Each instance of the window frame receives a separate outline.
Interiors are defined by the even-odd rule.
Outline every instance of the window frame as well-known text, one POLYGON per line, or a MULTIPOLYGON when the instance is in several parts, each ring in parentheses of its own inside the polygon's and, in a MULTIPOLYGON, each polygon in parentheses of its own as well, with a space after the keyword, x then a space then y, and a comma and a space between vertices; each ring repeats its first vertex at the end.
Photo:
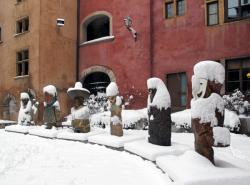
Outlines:
POLYGON ((184 0, 176 0, 176 16, 184 16, 186 11, 186 1, 184 0), (178 2, 180 2, 183 1, 184 3, 184 10, 183 14, 179 14, 179 10, 178 12, 179 9, 178 2))
POLYGON ((23 34, 29 32, 30 27, 30 23, 29 16, 27 16, 22 18, 21 18, 16 21, 16 29, 15 33, 16 32, 15 34, 18 35, 23 34), (28 25, 27 23, 26 21, 28 21, 28 25), (28 29, 25 29, 26 28, 28 29))
POLYGON ((163 10, 164 14, 164 19, 166 20, 178 17, 186 16, 185 15, 187 11, 187 1, 185 0, 165 0, 163 4, 165 5, 163 5, 164 11, 163 10), (183 1, 184 3, 184 10, 183 14, 179 14, 178 11, 178 3, 179 1, 183 1), (172 16, 168 16, 167 14, 168 14, 167 6, 168 4, 172 4, 173 14, 172 16))
POLYGON ((20 50, 16 52, 16 77, 20 77, 29 75, 29 58, 30 60, 29 53, 29 49, 27 48, 20 50), (28 67, 27 71, 26 73, 25 66, 26 62, 28 67), (28 52, 27 58, 25 58, 25 52, 28 52), (19 61, 19 54, 21 54, 21 58, 19 61), (19 66, 21 66, 21 73, 18 71, 20 71, 19 68, 20 70, 19 66))
MULTIPOLYGON (((250 15, 245 17, 242 16, 242 7, 245 6, 241 4, 241 0, 238 0, 238 6, 237 6, 239 10, 238 14, 239 15, 235 18, 230 19, 228 16, 228 8, 229 10, 228 5, 228 1, 230 0, 225 0, 224 3, 224 19, 225 23, 230 22, 232 22, 241 20, 250 19, 250 15)), ((249 5, 250 7, 250 4, 249 5)))
MULTIPOLYGON (((219 14, 220 9, 219 6, 219 1, 217 0, 213 1, 206 2, 206 21, 207 21, 206 25, 210 27, 211 26, 215 26, 220 24, 220 22, 219 17, 220 19, 219 14), (210 18, 209 20, 210 17, 209 10, 209 5, 211 5, 212 4, 217 4, 217 23, 215 24, 209 24, 210 20, 209 22, 210 18)), ((216 14, 212 14, 210 15, 214 15, 216 14)))
POLYGON ((245 67, 243 66, 245 62, 248 63, 249 62, 250 64, 250 56, 249 57, 235 58, 231 59, 227 59, 226 62, 226 78, 225 83, 226 91, 227 93, 231 93, 234 91, 229 91, 229 84, 227 83, 239 83, 239 87, 238 89, 244 93, 246 92, 244 91, 243 90, 243 86, 245 81, 249 81, 250 83, 250 79, 248 80, 243 80, 243 70, 248 69, 250 70, 250 65, 249 67, 245 67), (239 73, 239 80, 230 80, 229 82, 229 72, 232 71, 238 71, 239 73), (230 63, 229 65, 230 61, 232 63, 236 63, 240 66, 237 68, 229 67, 230 63), (249 60, 248 62, 245 61, 248 60, 249 60))

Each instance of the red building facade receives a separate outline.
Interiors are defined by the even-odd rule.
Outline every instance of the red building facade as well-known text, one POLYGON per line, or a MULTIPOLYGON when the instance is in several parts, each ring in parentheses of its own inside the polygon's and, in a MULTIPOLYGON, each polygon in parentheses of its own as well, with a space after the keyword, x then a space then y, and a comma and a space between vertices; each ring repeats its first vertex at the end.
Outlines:
POLYGON ((170 92, 173 108, 175 110, 179 110, 189 106, 191 95, 191 79, 193 66, 199 61, 204 60, 214 60, 222 63, 226 69, 226 75, 225 92, 230 92, 237 87, 246 93, 250 88, 250 79, 246 77, 250 70, 250 1, 239 0, 142 0, 129 0, 125 1, 111 0, 100 1, 98 2, 91 0, 80 0, 79 27, 79 53, 78 78, 93 92, 104 90, 109 81, 117 81, 121 94, 126 98, 132 94, 135 102, 130 105, 134 108, 141 108, 146 106, 147 98, 147 91, 146 82, 148 78, 153 76, 161 78, 166 84, 170 92), (131 17, 133 31, 124 25, 124 18, 131 17))

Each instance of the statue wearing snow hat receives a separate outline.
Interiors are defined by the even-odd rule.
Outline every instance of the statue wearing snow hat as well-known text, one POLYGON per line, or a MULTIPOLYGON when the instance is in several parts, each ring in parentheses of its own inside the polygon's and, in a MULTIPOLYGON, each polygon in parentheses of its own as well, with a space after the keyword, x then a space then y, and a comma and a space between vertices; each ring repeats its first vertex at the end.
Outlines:
POLYGON ((18 124, 25 126, 29 126, 31 124, 32 120, 32 102, 31 102, 29 94, 25 92, 22 92, 20 95, 21 102, 20 103, 20 108, 18 116, 18 124))
POLYGON ((110 104, 111 117, 110 128, 111 135, 119 136, 123 136, 123 132, 122 117, 122 100, 120 96, 119 97, 119 92, 117 84, 115 82, 111 82, 106 89, 106 94, 108 98, 108 100, 110 104))
POLYGON ((81 82, 76 82, 75 85, 75 87, 71 88, 69 88, 67 92, 69 96, 73 101, 74 99, 74 107, 71 108, 71 122, 73 129, 74 127, 74 132, 85 133, 89 132, 90 131, 89 114, 89 110, 87 106, 84 106, 84 100, 85 100, 89 97, 90 93, 87 89, 83 88, 81 82))
POLYGON ((220 94, 220 91, 223 85, 225 77, 225 69, 220 63, 212 61, 204 61, 197 63, 194 67, 194 74, 192 78, 192 90, 193 98, 191 102, 191 106, 192 128, 194 133, 195 139, 195 151, 202 155, 208 159, 214 164, 214 152, 212 146, 228 146, 230 143, 230 133, 227 128, 223 128, 224 116, 224 102, 220 94))
POLYGON ((45 87, 44 86, 43 91, 45 100, 44 103, 44 107, 43 120, 44 122, 46 127, 44 128, 49 129, 51 129, 53 126, 56 127, 58 126, 58 123, 60 115, 60 107, 59 103, 57 99, 57 92, 56 87, 52 85, 49 85, 45 87))
POLYGON ((151 78, 147 80, 148 94, 149 92, 148 99, 148 106, 149 128, 149 136, 148 141, 153 144, 164 146, 170 146, 171 144, 171 102, 169 93, 164 83, 161 79, 157 78, 151 78))

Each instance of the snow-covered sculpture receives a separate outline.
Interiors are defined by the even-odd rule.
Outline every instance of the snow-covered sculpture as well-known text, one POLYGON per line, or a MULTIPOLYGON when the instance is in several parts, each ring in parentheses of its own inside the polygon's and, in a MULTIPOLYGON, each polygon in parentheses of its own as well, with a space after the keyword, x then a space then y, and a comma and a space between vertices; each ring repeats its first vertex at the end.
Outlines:
POLYGON ((76 82, 75 85, 75 87, 71 88, 69 88, 67 92, 70 98, 74 100, 74 107, 71 108, 71 115, 70 115, 72 127, 74 128, 74 132, 82 133, 86 133, 90 131, 89 112, 89 111, 88 107, 84 105, 84 100, 85 100, 89 97, 90 93, 87 89, 83 88, 81 82, 76 82))
POLYGON ((119 97, 119 92, 117 84, 115 82, 111 82, 106 89, 106 94, 108 98, 110 105, 111 116, 110 129, 111 135, 119 136, 123 136, 123 132, 122 117, 121 113, 122 111, 122 100, 120 96, 119 97))
POLYGON ((148 99, 148 105, 149 127, 149 136, 148 141, 153 144, 165 146, 170 146, 171 144, 171 101, 169 93, 167 88, 162 80, 158 78, 151 78, 147 80, 148 94, 149 92, 148 99))
POLYGON ((212 61, 204 61, 197 63, 194 67, 194 74, 192 78, 192 90, 193 98, 191 102, 191 106, 192 128, 194 133, 195 139, 195 151, 207 158, 214 164, 214 154, 212 146, 228 146, 230 142, 230 134, 227 128, 223 128, 224 116, 224 102, 220 94, 220 91, 223 85, 225 78, 225 69, 220 63, 212 61), (216 126, 220 127, 212 128, 216 126))
POLYGON ((31 124, 32 120, 32 102, 31 102, 29 94, 25 92, 22 92, 20 95, 20 100, 21 100, 20 104, 20 108, 18 116, 18 124, 25 126, 29 126, 31 124))
POLYGON ((48 85, 43 88, 44 97, 45 99, 44 103, 44 107, 43 120, 46 127, 44 128, 49 129, 50 129, 54 126, 56 127, 59 120, 60 114, 60 107, 59 103, 57 99, 57 92, 56 87, 52 85, 48 85))

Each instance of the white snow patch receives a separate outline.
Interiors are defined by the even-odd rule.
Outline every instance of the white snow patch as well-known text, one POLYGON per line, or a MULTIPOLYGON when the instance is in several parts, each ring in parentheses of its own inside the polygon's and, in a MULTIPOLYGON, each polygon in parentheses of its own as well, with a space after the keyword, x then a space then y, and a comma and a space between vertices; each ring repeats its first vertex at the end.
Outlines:
POLYGON ((223 114, 224 112, 224 102, 221 96, 215 93, 213 93, 207 98, 201 98, 196 100, 192 99, 191 104, 191 117, 200 119, 200 123, 206 123, 210 122, 211 124, 211 126, 216 126, 218 123, 218 121, 215 115, 215 111, 217 110, 221 113, 223 114))
POLYGON ((190 149, 190 147, 183 145, 179 143, 172 142, 172 145, 170 146, 163 146, 155 145, 150 143, 146 140, 140 140, 138 141, 130 142, 125 144, 124 146, 125 150, 138 155, 149 160, 154 161, 155 161, 158 156, 167 155, 171 154, 174 155, 179 155, 190 149))
POLYGON ((20 98, 21 100, 26 99, 30 99, 29 95, 28 94, 28 93, 23 92, 20 94, 20 98))
POLYGON ((29 128, 31 128, 29 126, 15 125, 10 125, 12 126, 7 126, 5 127, 5 131, 12 132, 14 132, 26 134, 29 132, 29 128))
POLYGON ((171 102, 170 95, 167 88, 162 80, 158 78, 151 78, 147 80, 147 85, 148 89, 155 89, 157 90, 153 100, 151 104, 150 100, 150 96, 148 96, 148 107, 150 106, 154 107, 155 106, 160 109, 166 108, 164 109, 166 109, 170 107, 171 106, 171 102))
POLYGON ((71 109, 71 115, 68 116, 69 120, 82 119, 89 119, 90 114, 89 113, 89 108, 86 106, 84 106, 78 109, 75 109, 73 106, 71 109))
POLYGON ((109 96, 115 96, 119 94, 119 92, 117 84, 114 82, 112 82, 107 86, 106 91, 106 95, 109 96))
POLYGON ((213 131, 214 145, 217 146, 218 144, 222 144, 222 145, 226 146, 230 145, 230 130, 229 132, 228 128, 222 127, 213 127, 213 131))
POLYGON ((6 125, 7 124, 16 124, 16 121, 4 120, 0 120, 0 124, 6 125))
POLYGON ((33 127, 30 129, 29 130, 29 134, 32 135, 43 137, 48 138, 56 138, 57 134, 58 134, 58 130, 54 127, 51 128, 53 129, 45 129, 44 126, 36 126, 38 127, 33 127))
POLYGON ((75 133, 71 130, 73 129, 68 129, 65 131, 63 131, 57 134, 57 138, 60 139, 76 141, 87 141, 88 139, 88 137, 104 133, 104 130, 98 129, 100 130, 93 130, 91 127, 91 131, 87 133, 75 133))
POLYGON ((221 84, 223 84, 225 79, 225 70, 222 64, 219 63, 214 61, 202 61, 198 63, 194 66, 194 75, 199 78, 208 80, 218 82, 221 84))
POLYGON ((123 132, 123 136, 120 137, 112 135, 109 133, 102 134, 89 137, 88 140, 89 142, 103 145, 111 147, 118 148, 124 147, 124 144, 133 141, 143 139, 146 137, 146 133, 142 131, 134 131, 124 130, 123 132))

